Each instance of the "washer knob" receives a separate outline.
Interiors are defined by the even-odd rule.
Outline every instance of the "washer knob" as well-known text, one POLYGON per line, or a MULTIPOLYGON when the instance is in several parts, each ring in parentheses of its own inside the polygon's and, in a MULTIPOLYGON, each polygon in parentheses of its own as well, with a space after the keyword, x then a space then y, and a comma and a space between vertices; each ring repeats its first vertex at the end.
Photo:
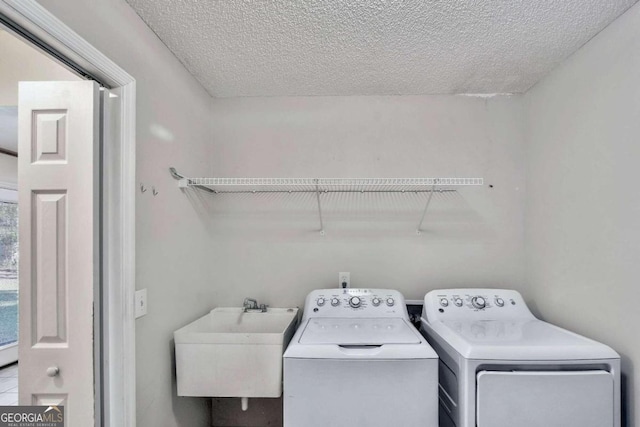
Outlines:
POLYGON ((391 307, 392 306, 395 304, 395 300, 392 298, 387 298, 386 300, 386 304, 391 307))
POLYGON ((349 303, 351 307, 356 308, 360 307, 361 303, 361 299, 359 298, 360 297, 354 296, 350 298, 349 303))
POLYGON ((441 298, 440 301, 440 305, 443 307, 447 307, 449 304, 448 300, 445 298, 441 298))
POLYGON ((495 299, 495 302, 497 306, 502 307, 503 307, 505 303, 503 299, 498 297, 498 298, 495 299))
POLYGON ((378 306, 381 304, 381 300, 377 297, 372 299, 372 304, 377 307, 378 306))
POLYGON ((460 298, 455 298, 454 301, 454 303, 457 307, 461 307, 463 304, 463 300, 460 298))
POLYGON ((486 307, 486 303, 485 299, 481 296, 477 296, 472 298, 472 304, 475 308, 480 309, 482 309, 486 307))
POLYGON ((322 306, 324 305, 326 301, 325 298, 320 297, 320 298, 317 299, 317 304, 318 306, 322 306))
POLYGON ((331 301, 331 305, 334 306, 334 307, 339 305, 340 303, 339 299, 337 298, 332 298, 331 301))

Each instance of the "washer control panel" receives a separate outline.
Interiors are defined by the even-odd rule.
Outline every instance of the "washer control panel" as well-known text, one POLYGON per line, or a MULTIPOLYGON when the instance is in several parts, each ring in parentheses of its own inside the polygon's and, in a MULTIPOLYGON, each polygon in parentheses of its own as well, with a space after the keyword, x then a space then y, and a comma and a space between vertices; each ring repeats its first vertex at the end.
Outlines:
POLYGON ((522 297, 517 291, 501 289, 449 289, 447 290, 435 290, 428 293, 425 297, 423 312, 423 317, 442 319, 488 319, 522 317, 532 316, 522 297))
POLYGON ((387 289, 364 289, 349 288, 345 289, 329 289, 315 290, 307 296, 304 313, 304 317, 404 317, 408 318, 404 297, 399 291, 387 289))

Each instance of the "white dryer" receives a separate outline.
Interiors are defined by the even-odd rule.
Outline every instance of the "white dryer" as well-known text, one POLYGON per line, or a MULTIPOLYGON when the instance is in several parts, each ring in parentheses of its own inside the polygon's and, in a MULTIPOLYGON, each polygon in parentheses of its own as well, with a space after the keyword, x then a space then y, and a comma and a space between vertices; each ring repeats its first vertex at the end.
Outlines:
POLYGON ((307 296, 302 322, 284 355, 284 427, 376 427, 403 426, 436 427, 438 414, 437 396, 438 378, 437 355, 409 320, 403 296, 398 291, 375 289, 328 289, 314 291, 307 296))
POLYGON ((520 294, 512 290, 486 289, 454 289, 429 291, 425 298, 420 330, 440 356, 439 383, 440 427, 620 427, 620 356, 607 346, 539 320, 532 315, 520 294))

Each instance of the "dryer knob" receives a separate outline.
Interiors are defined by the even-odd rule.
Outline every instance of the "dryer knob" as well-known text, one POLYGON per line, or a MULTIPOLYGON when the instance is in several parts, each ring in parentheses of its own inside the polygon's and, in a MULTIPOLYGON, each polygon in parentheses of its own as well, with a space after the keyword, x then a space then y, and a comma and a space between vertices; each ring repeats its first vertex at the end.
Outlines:
POLYGON ((318 306, 322 306, 324 305, 326 301, 324 300, 326 299, 321 297, 317 299, 317 304, 318 306))
POLYGON ((361 299, 359 297, 355 296, 350 298, 349 303, 351 307, 356 308, 360 307, 361 303, 361 299))
POLYGON ((454 303, 457 307, 461 307, 463 304, 463 300, 460 298, 455 298, 454 303))
POLYGON ((497 306, 501 307, 505 306, 503 305, 505 304, 503 299, 498 297, 499 298, 496 298, 495 302, 497 306))
POLYGON ((378 306, 381 304, 381 300, 378 298, 373 298, 372 300, 372 304, 377 307, 378 306))
POLYGON ((395 304, 395 300, 392 298, 387 298, 386 300, 386 304, 389 306, 393 306, 395 304))
POLYGON ((339 299, 337 298, 332 298, 331 301, 331 305, 334 306, 334 307, 339 305, 340 303, 339 299))
POLYGON ((445 298, 441 298, 440 301, 440 305, 443 307, 447 307, 449 304, 448 300, 445 298))
POLYGON ((486 307, 486 303, 485 299, 481 296, 477 296, 472 298, 472 304, 475 308, 480 309, 482 309, 486 307))

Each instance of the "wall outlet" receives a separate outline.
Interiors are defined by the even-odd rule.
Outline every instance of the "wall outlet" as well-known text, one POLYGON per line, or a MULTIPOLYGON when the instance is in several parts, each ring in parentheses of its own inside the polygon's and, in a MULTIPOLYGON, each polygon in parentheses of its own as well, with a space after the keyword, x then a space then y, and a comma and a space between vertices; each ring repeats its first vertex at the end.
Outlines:
POLYGON ((340 272, 339 275, 339 282, 338 287, 341 288, 350 288, 350 272, 340 272))
POLYGON ((143 289, 135 292, 135 317, 136 319, 143 316, 147 314, 147 289, 143 289))

